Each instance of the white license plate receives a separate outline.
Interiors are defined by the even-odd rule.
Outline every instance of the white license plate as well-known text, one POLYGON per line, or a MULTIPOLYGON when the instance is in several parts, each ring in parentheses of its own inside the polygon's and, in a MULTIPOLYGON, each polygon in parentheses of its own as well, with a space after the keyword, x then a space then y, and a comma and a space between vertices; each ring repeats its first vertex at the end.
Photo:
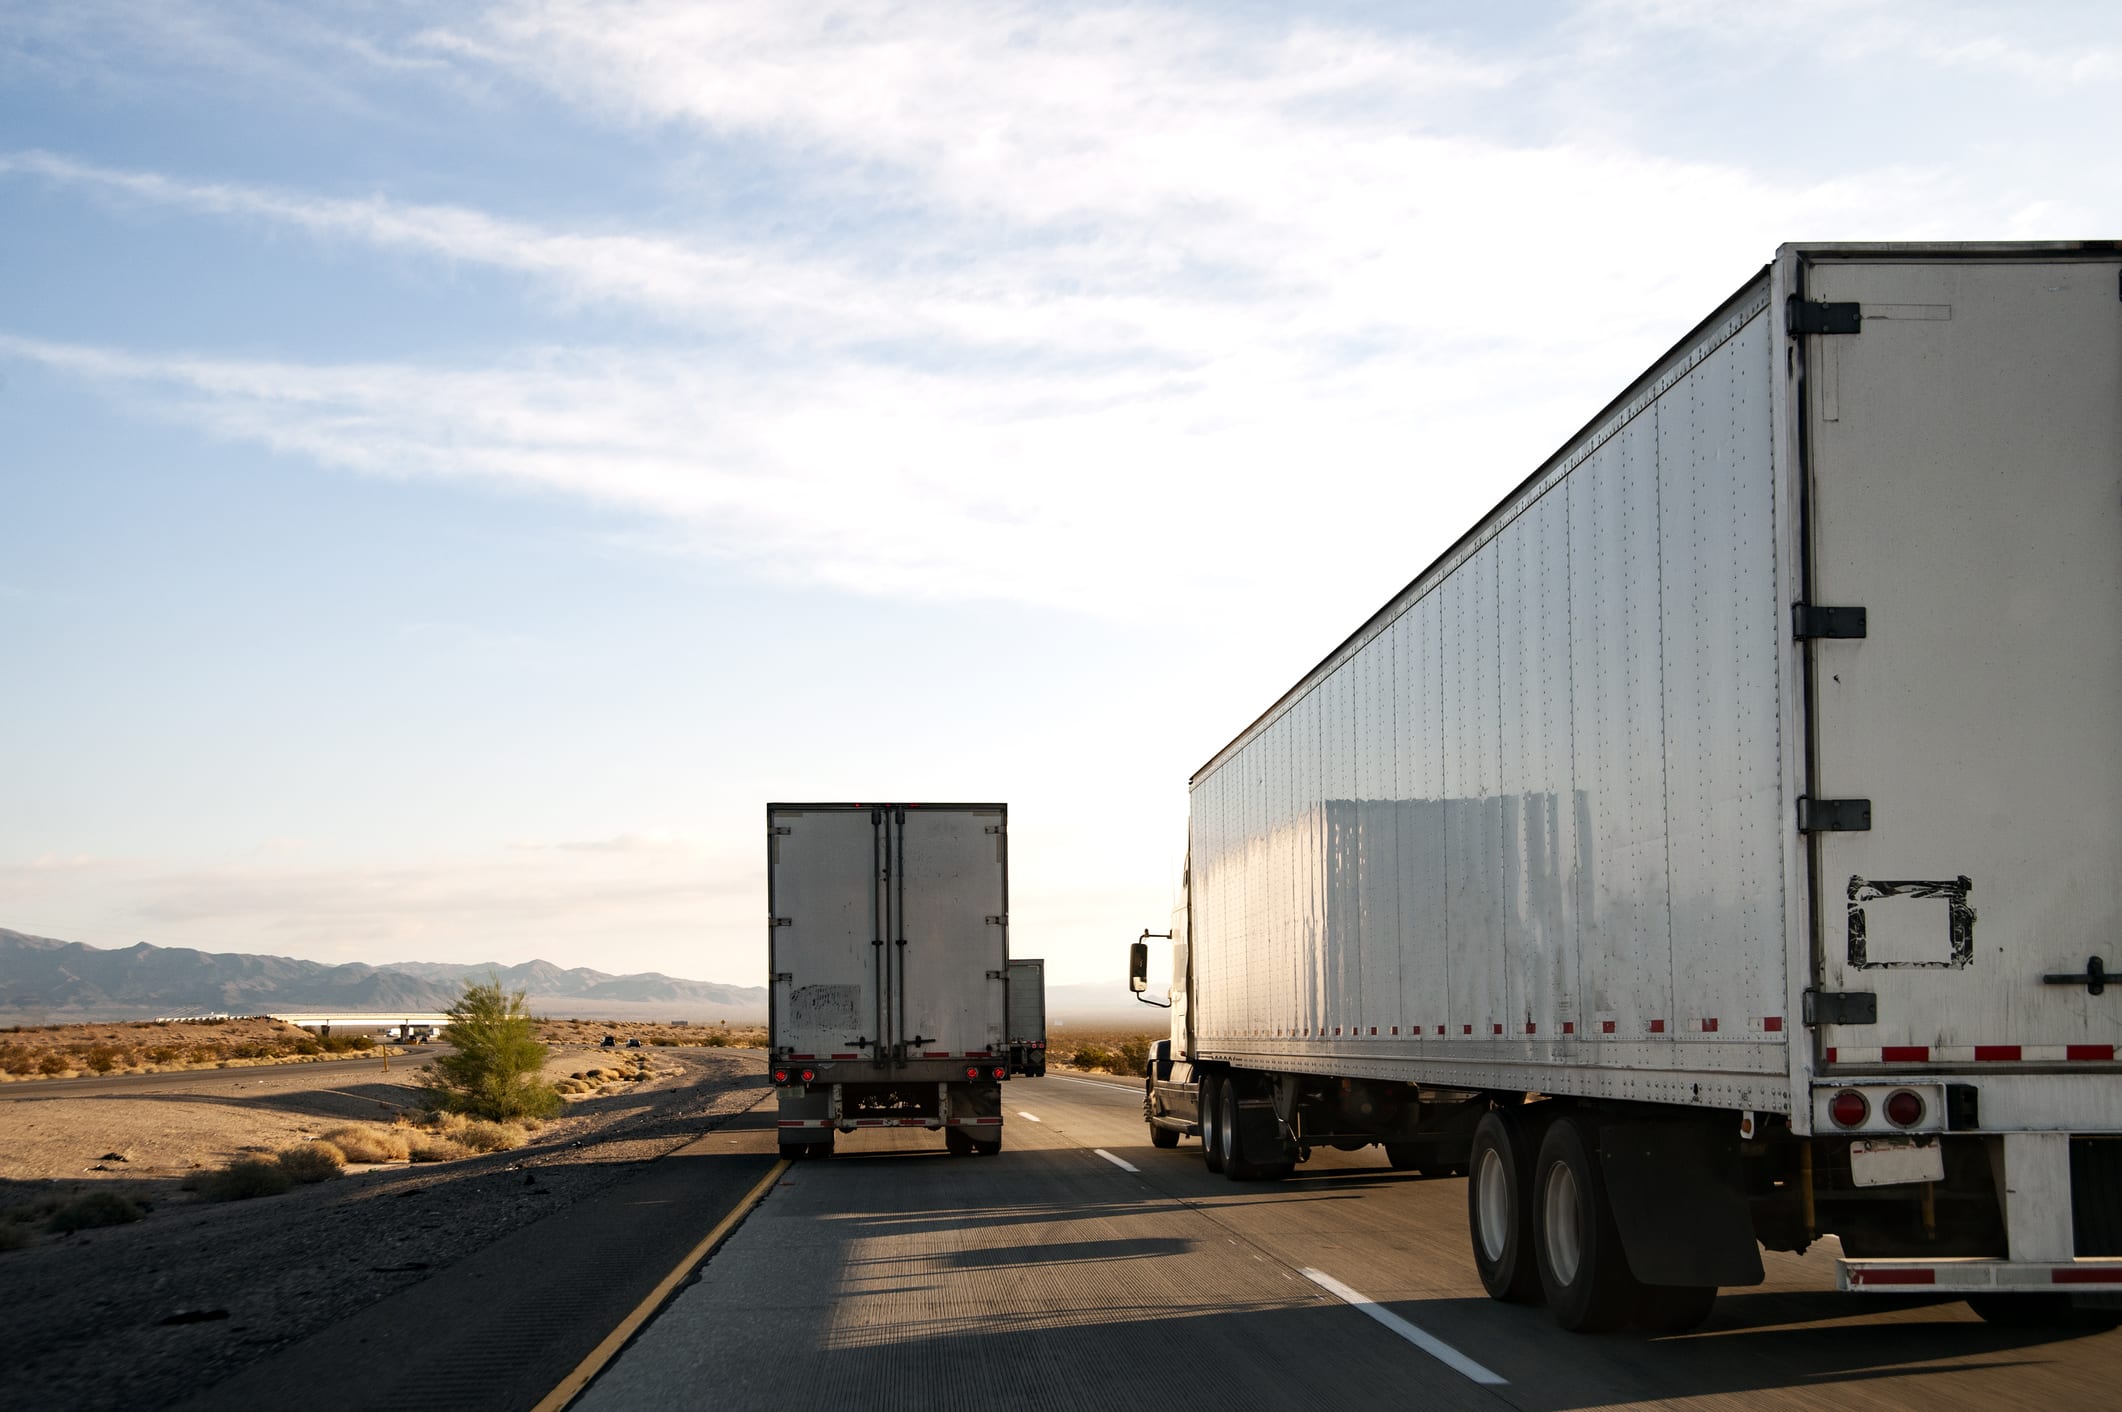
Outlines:
POLYGON ((1935 1143, 1919 1145, 1911 1140, 1855 1140, 1849 1149, 1853 1185, 1865 1187, 1941 1181, 1943 1177, 1942 1148, 1935 1143))

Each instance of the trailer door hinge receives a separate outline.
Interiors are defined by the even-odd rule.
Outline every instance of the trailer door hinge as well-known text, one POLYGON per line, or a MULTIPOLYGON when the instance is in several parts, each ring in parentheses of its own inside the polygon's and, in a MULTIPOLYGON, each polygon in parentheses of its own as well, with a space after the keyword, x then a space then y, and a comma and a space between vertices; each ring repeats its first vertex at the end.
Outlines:
POLYGON ((771 975, 770 980, 776 982, 793 981, 793 973, 785 972, 776 972, 771 975))
POLYGON ((1867 610, 1863 607, 1833 607, 1798 603, 1793 605, 1794 635, 1798 640, 1829 639, 1864 639, 1867 635, 1867 610))
POLYGON ((1007 976, 1005 971, 997 970, 988 970, 985 977, 989 979, 1006 980, 1007 976))
POLYGON ((782 836, 791 835, 792 829, 787 826, 770 826, 770 835, 782 836))
POLYGON ((1872 827, 1870 799, 1816 799, 1802 796, 1798 801, 1798 828, 1800 832, 1850 832, 1869 831, 1872 827))
POLYGON ((989 914, 985 916, 985 923, 988 925, 1006 925, 1006 917, 1002 915, 989 914))
POLYGON ((1808 988, 1802 995, 1803 1022, 1808 1026, 1831 1025, 1871 1025, 1877 1023, 1877 994, 1869 992, 1828 992, 1808 988))
POLYGON ((793 919, 788 917, 775 917, 771 919, 771 926, 776 927, 784 927, 793 925, 793 919))
POLYGON ((1855 302, 1806 301, 1793 294, 1787 300, 1787 333, 1794 336, 1808 334, 1853 335, 1860 333, 1862 317, 1861 306, 1855 302))
POLYGON ((1005 831, 1001 825, 984 826, 983 833, 991 835, 999 835, 1005 831))

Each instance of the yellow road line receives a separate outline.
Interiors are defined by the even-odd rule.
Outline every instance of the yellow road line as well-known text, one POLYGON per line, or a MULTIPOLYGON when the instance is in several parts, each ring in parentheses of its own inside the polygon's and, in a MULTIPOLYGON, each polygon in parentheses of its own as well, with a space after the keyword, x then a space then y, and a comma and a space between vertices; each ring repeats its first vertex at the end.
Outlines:
POLYGON ((621 1323, 614 1328, 580 1364, 533 1408, 531 1412, 561 1412, 592 1380, 663 1303, 693 1269, 764 1196, 769 1189, 793 1164, 784 1157, 696 1244, 621 1323))

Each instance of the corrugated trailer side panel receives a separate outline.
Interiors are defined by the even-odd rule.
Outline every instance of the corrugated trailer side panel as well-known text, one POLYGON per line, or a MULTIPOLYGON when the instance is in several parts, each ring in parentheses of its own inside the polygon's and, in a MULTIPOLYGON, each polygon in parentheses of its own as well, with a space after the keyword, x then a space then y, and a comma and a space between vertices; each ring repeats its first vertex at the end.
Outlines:
POLYGON ((1765 275, 1643 381, 1635 398, 1585 435, 1193 780, 1194 949, 1203 985, 1194 1019, 1196 1055, 1288 1069, 1776 1109, 1786 1104, 1784 879, 1776 531, 1770 412, 1774 346, 1765 275))

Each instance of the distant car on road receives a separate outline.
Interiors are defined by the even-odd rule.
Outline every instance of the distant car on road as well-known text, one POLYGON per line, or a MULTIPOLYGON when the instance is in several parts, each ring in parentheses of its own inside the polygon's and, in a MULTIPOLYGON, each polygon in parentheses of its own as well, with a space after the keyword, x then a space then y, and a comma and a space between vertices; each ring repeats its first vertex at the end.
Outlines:
POLYGON ((643 1047, 643 1041, 638 1037, 629 1037, 626 1047, 631 1048, 639 1048, 643 1047))
POLYGON ((616 1035, 611 1034, 606 1034, 601 1041, 601 1047, 615 1047, 617 1043, 616 1035))

